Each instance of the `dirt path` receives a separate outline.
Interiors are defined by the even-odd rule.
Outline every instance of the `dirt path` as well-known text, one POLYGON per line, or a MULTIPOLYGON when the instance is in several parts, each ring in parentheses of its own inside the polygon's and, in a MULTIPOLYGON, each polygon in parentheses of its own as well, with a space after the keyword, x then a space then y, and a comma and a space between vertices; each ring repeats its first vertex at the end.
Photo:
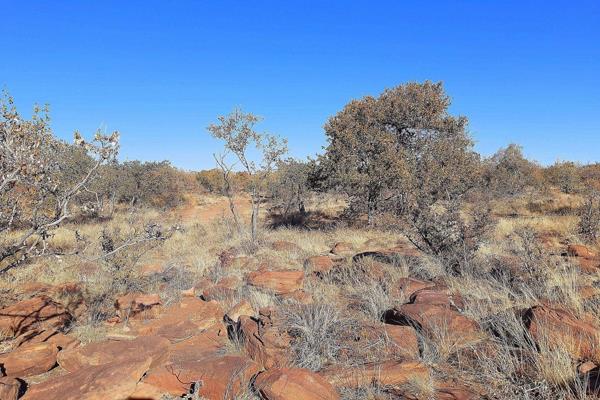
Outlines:
MULTIPOLYGON (((185 223, 199 222, 203 224, 224 216, 228 218, 231 214, 227 197, 220 197, 207 195, 190 194, 186 196, 186 204, 175 211, 175 215, 185 223)), ((243 219, 250 215, 250 202, 248 198, 244 197, 235 197, 234 202, 237 211, 243 219)))

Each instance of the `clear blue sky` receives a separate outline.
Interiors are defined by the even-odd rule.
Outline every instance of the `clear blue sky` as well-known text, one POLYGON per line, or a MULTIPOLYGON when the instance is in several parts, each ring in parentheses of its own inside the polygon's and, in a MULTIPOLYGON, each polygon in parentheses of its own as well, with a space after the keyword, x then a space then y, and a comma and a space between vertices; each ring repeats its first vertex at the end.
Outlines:
POLYGON ((406 81, 442 80, 453 99, 452 112, 468 115, 478 150, 487 155, 513 141, 522 144, 528 156, 547 164, 558 158, 600 162, 600 1, 288 1, 12 1, 0 0, 0 85, 7 88, 16 99, 21 111, 28 113, 33 102, 50 103, 55 134, 68 139, 76 128, 89 135, 99 126, 122 131, 122 159, 167 160, 189 170, 213 167, 212 155, 219 145, 209 138, 205 126, 237 105, 267 118, 261 127, 288 138, 293 156, 302 157, 319 152, 325 142, 322 127, 326 119, 351 99, 374 93, 406 81))

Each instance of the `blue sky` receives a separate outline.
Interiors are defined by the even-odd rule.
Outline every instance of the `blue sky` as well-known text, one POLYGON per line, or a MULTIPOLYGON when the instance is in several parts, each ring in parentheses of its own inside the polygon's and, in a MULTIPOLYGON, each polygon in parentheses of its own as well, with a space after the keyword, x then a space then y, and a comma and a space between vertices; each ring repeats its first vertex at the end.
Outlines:
POLYGON ((302 158, 319 152, 325 143, 322 125, 350 99, 381 92, 385 88, 409 81, 442 80, 453 99, 452 112, 468 115, 479 152, 489 154, 513 141, 524 146, 526 155, 545 164, 564 158, 583 162, 600 161, 600 1, 292 1, 10 1, 0 0, 1 21, 0 84, 11 92, 23 113, 28 113, 34 101, 51 105, 54 133, 68 139, 76 128, 89 135, 99 127, 122 132, 122 159, 170 160, 177 166, 188 169, 212 168, 212 155, 220 146, 208 136, 204 127, 237 105, 266 118, 260 127, 288 138, 292 155, 302 158))

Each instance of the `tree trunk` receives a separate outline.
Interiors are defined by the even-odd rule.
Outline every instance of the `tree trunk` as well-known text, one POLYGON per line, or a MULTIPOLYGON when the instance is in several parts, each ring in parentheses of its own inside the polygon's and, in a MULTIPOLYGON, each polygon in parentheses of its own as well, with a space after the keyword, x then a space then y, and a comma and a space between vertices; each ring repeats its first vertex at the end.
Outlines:
POLYGON ((259 216, 258 216, 260 204, 260 198, 256 192, 256 189, 253 189, 252 196, 252 204, 251 227, 251 237, 253 242, 255 242, 257 237, 258 225, 258 220, 259 216))
POLYGON ((233 196, 228 192, 227 196, 229 204, 230 210, 233 216, 235 226, 238 233, 241 231, 241 228, 235 207, 233 196))

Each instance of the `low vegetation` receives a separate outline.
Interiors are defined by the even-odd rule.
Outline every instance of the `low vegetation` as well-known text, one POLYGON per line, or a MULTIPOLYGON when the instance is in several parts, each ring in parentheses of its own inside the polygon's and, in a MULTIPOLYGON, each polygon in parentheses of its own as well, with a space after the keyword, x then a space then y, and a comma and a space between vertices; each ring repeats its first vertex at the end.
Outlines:
POLYGON ((254 129, 260 118, 237 109, 208 128, 209 134, 224 142, 223 153, 215 155, 216 169, 197 172, 180 171, 166 162, 118 162, 119 134, 97 134, 88 142, 76 133, 74 145, 53 137, 44 110, 36 110, 29 120, 17 112, 10 96, 4 96, 0 129, 0 376, 0 398, 27 399, 100 398, 201 399, 594 399, 600 394, 600 199, 600 166, 561 162, 545 167, 525 158, 519 145, 510 145, 487 158, 475 153, 466 118, 449 113, 450 99, 440 82, 402 84, 377 96, 353 100, 324 124, 328 144, 321 155, 307 162, 286 158, 286 141, 254 129), (102 387, 100 395, 90 385, 92 380, 102 387), (12 398, 4 388, 18 388, 12 398))

